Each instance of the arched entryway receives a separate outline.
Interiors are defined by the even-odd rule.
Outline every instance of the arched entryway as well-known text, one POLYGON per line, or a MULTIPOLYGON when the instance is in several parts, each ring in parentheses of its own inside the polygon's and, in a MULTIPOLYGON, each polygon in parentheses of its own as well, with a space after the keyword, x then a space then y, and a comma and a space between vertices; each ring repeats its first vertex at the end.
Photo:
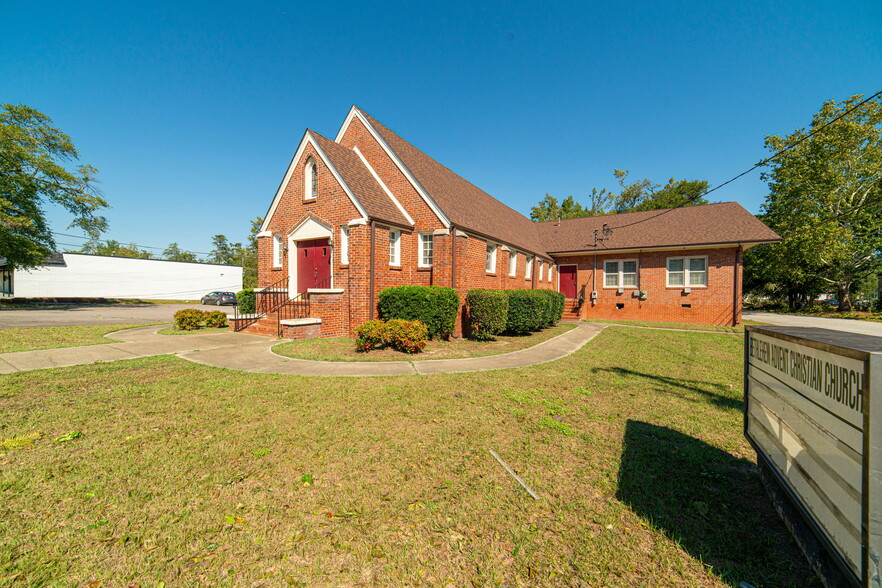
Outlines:
POLYGON ((332 288, 332 249, 331 245, 332 231, 330 227, 313 217, 308 217, 288 235, 289 267, 289 293, 292 298, 311 288, 332 288))

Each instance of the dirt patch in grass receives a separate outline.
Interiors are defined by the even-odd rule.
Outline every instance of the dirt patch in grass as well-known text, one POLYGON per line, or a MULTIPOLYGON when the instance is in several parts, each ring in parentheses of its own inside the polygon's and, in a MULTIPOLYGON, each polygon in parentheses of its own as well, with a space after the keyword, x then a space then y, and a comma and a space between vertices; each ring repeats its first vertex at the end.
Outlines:
POLYGON ((189 331, 176 329, 174 326, 170 326, 161 329, 156 333, 163 335, 175 335, 208 334, 228 332, 230 328, 224 327, 215 328, 205 327, 189 331))
POLYGON ((0 353, 67 347, 113 343, 115 341, 104 336, 109 333, 126 329, 153 325, 161 323, 144 323, 140 324, 97 325, 79 326, 7 328, 0 330, 0 353))
POLYGON ((744 331, 743 326, 734 327, 730 326, 683 323, 654 322, 648 321, 636 321, 605 319, 585 319, 586 322, 593 322, 629 326, 646 327, 660 329, 683 330, 690 330, 710 332, 731 333, 743 334, 744 331))
POLYGON ((727 335, 609 328, 568 358, 534 367, 503 371, 380 378, 312 378, 238 372, 189 363, 169 356, 0 376, 0 439, 42 435, 0 457, 0 583, 39 585, 55 583, 121 585, 280 585, 735 586, 741 579, 757 586, 815 586, 811 575, 761 489, 751 449, 742 435, 741 340, 727 335), (493 448, 540 497, 533 501, 489 453, 493 448), (82 435, 64 443, 53 440, 73 430, 82 435))
POLYGON ((355 351, 355 343, 353 339, 343 338, 317 339, 285 343, 272 347, 272 352, 291 358, 326 361, 412 361, 463 358, 487 356, 511 352, 530 347, 573 329, 577 325, 563 323, 525 336, 497 336, 494 341, 481 342, 462 338, 448 341, 438 340, 431 340, 423 352, 415 354, 407 354, 389 348, 362 352, 355 351))

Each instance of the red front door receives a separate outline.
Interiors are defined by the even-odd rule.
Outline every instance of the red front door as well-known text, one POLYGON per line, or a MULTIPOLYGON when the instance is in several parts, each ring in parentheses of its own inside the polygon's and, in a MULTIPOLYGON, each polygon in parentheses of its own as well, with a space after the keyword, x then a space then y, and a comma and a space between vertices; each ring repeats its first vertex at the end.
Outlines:
POLYGON ((331 253, 328 239, 317 239, 319 240, 297 241, 297 292, 301 293, 310 288, 322 287, 327 288, 331 287, 329 278, 331 274, 331 253))
POLYGON ((575 299, 577 290, 577 273, 576 275, 577 266, 573 265, 563 265, 558 267, 559 287, 559 291, 564 294, 566 299, 575 299))

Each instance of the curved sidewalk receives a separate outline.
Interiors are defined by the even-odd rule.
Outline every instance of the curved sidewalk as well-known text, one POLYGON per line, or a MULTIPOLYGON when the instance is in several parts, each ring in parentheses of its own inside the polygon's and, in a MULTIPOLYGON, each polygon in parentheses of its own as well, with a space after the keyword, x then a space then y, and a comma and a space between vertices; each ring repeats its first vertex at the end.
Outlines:
POLYGON ((160 335, 156 332, 165 326, 140 327, 111 333, 108 337, 122 342, 86 346, 50 349, 0 354, 0 374, 159 355, 172 354, 196 363, 257 373, 272 373, 314 376, 380 376, 470 372, 523 367, 560 359, 575 352, 602 330, 606 325, 583 323, 576 328, 529 348, 505 354, 483 357, 460 359, 389 362, 330 362, 294 359, 275 354, 271 350, 280 340, 239 333, 228 333, 181 335, 160 335))

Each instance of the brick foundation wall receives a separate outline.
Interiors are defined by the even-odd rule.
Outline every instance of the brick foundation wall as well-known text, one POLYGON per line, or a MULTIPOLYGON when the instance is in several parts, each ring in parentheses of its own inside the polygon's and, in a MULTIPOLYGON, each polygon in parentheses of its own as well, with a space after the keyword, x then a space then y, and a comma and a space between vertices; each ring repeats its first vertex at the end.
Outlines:
POLYGON ((282 336, 283 338, 297 341, 301 340, 314 339, 322 337, 322 324, 313 324, 309 325, 287 326, 283 326, 282 336))
POLYGON ((651 252, 599 255, 588 255, 555 257, 558 265, 577 264, 577 292, 585 285, 586 296, 581 314, 581 318, 690 323, 717 325, 741 324, 741 295, 742 273, 738 248, 734 248, 651 252), (667 287, 667 258, 672 257, 695 257, 707 255, 708 287, 691 286, 690 294, 683 294, 684 287, 667 287), (638 278, 639 289, 647 292, 647 298, 643 302, 633 295, 638 288, 625 288, 624 294, 618 294, 617 288, 604 288, 604 261, 638 260, 638 278), (738 255, 738 291, 735 299, 734 271, 738 255), (597 292, 597 299, 592 301, 589 296, 592 290, 597 292))

